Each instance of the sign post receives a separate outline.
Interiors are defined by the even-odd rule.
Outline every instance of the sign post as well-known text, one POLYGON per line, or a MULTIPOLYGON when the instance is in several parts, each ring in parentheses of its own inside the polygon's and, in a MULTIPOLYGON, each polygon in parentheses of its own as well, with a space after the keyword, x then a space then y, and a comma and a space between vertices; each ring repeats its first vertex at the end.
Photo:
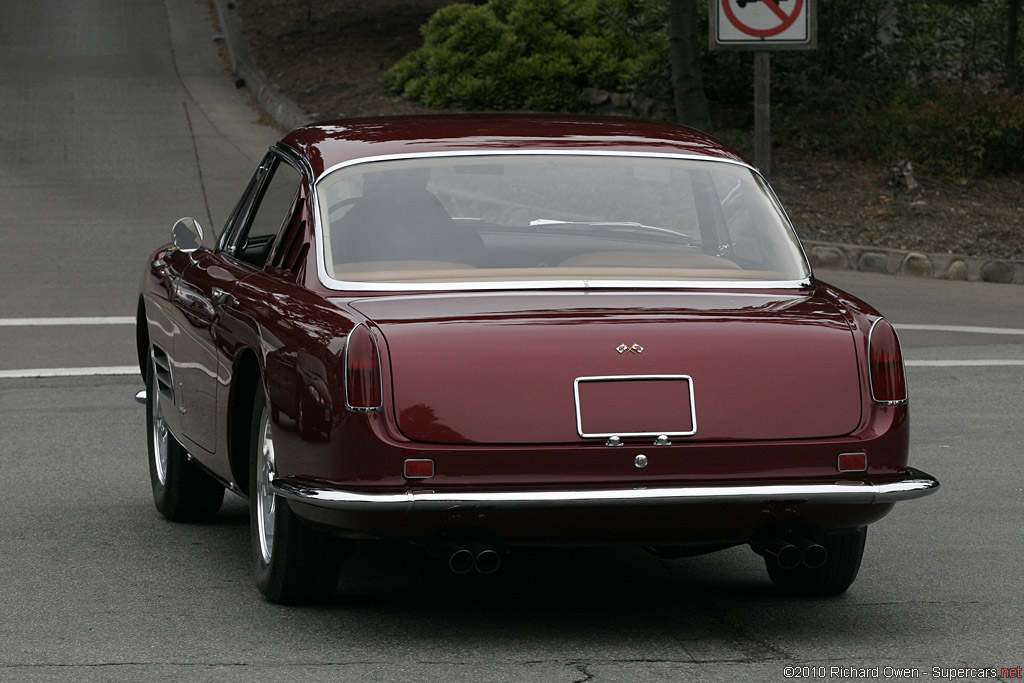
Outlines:
POLYGON ((755 164, 765 176, 769 175, 771 167, 770 120, 770 50, 815 49, 817 36, 815 0, 711 0, 709 8, 710 38, 709 44, 712 49, 754 50, 755 164))

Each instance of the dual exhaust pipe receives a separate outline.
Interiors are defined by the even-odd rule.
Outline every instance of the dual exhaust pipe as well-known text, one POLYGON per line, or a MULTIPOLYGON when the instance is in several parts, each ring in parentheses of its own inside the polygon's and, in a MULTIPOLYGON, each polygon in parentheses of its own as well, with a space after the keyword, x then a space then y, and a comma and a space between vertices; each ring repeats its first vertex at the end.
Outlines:
POLYGON ((502 561, 501 554, 493 549, 477 543, 447 543, 440 546, 438 554, 452 573, 462 575, 467 574, 474 570, 478 573, 484 575, 494 574, 500 568, 502 561))
MULTIPOLYGON (((760 534, 750 542, 752 549, 757 553, 776 562, 782 569, 794 569, 801 566, 811 569, 822 568, 828 559, 828 551, 823 545, 802 536, 794 534, 779 535, 773 534, 760 534)), ((498 551, 477 543, 469 543, 461 544, 450 542, 434 548, 436 554, 444 561, 451 572, 460 575, 465 575, 475 570, 478 574, 487 575, 494 574, 501 567, 502 557, 498 551)))
POLYGON ((771 534, 760 534, 750 542, 751 547, 756 553, 773 560, 783 569, 793 569, 802 565, 807 568, 814 569, 822 567, 828 559, 828 551, 823 545, 801 536, 794 534, 779 535, 771 534))

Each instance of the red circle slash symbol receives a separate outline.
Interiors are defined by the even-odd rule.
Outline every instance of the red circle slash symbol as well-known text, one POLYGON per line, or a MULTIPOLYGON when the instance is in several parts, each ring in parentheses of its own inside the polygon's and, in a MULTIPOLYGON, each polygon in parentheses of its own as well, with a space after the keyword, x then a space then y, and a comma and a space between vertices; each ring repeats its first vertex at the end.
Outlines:
MULTIPOLYGON (((737 17, 731 5, 734 0, 721 0, 723 9, 727 17, 736 29, 750 36, 760 38, 768 38, 779 34, 792 26, 801 13, 805 0, 795 0, 792 12, 788 14, 779 6, 779 0, 753 0, 759 1, 780 19, 780 24, 774 27, 765 29, 754 28, 746 25, 737 17)), ((737 0, 740 7, 744 6, 752 0, 737 0)))

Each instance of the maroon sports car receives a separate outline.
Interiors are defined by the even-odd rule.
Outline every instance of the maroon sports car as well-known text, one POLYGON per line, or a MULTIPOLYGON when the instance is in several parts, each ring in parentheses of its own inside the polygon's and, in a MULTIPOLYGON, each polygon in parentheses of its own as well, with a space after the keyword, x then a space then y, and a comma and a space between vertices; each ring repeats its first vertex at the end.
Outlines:
POLYGON ((685 556, 746 544, 764 556, 769 576, 785 593, 829 596, 845 591, 859 571, 867 526, 888 514, 894 503, 935 492, 937 480, 908 466, 908 407, 901 350, 893 327, 866 303, 815 279, 793 228, 766 181, 735 152, 695 130, 663 123, 597 118, 477 116, 346 120, 300 128, 268 150, 216 241, 192 219, 182 219, 146 266, 138 308, 138 354, 146 384, 151 478, 156 507, 170 520, 201 520, 218 512, 226 488, 249 498, 256 585, 272 602, 320 600, 334 592, 344 554, 363 539, 398 538, 433 548, 454 572, 495 572, 509 548, 526 545, 638 545, 666 556, 685 556))

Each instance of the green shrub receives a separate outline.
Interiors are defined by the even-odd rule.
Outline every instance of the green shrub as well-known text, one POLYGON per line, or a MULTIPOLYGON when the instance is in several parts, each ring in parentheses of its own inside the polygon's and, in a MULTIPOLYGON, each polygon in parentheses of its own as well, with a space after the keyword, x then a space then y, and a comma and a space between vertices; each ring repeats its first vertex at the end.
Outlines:
POLYGON ((972 177, 1010 172, 1024 171, 1024 96, 1004 92, 999 94, 972 92, 960 88, 944 87, 922 93, 922 99, 903 109, 906 119, 901 131, 908 147, 920 154, 921 164, 947 176, 972 177))
POLYGON ((424 46, 403 58, 385 74, 385 84, 391 92, 435 106, 474 110, 487 109, 576 110, 584 107, 582 91, 589 87, 666 99, 671 97, 667 66, 667 0, 492 0, 484 5, 457 4, 441 8, 422 29, 424 46))
MULTIPOLYGON (((772 55, 773 135, 777 143, 816 149, 887 164, 910 158, 923 174, 955 178, 1024 171, 1024 99, 999 88, 1005 37, 1005 0, 962 2, 911 0, 836 0, 819 4, 819 50, 807 52, 777 52, 772 55)), ((714 80, 714 66, 704 74, 706 82, 714 80)))
MULTIPOLYGON (((1005 36, 1005 0, 830 0, 818 3, 818 50, 772 53, 773 134, 776 144, 820 149, 888 164, 910 158, 924 173, 959 177, 1024 170, 1024 105, 1019 97, 998 90, 1005 36)), ((384 77, 390 91, 435 107, 480 110, 585 111, 583 92, 588 87, 652 99, 672 107, 668 32, 670 0, 489 0, 483 4, 455 4, 440 9, 422 28, 424 46, 401 59, 384 77)), ((752 124, 752 53, 732 50, 710 51, 707 44, 707 0, 698 0, 703 82, 714 111, 731 113, 731 125, 752 124)))
POLYGON ((776 108, 775 124, 781 138, 810 149, 825 150, 839 155, 894 165, 900 159, 909 159, 925 174, 949 178, 964 178, 1024 171, 1024 96, 1006 91, 988 92, 950 85, 938 85, 921 88, 896 87, 877 93, 858 93, 848 84, 835 84, 832 89, 832 107, 820 110, 817 116, 795 115, 784 104, 776 108))

